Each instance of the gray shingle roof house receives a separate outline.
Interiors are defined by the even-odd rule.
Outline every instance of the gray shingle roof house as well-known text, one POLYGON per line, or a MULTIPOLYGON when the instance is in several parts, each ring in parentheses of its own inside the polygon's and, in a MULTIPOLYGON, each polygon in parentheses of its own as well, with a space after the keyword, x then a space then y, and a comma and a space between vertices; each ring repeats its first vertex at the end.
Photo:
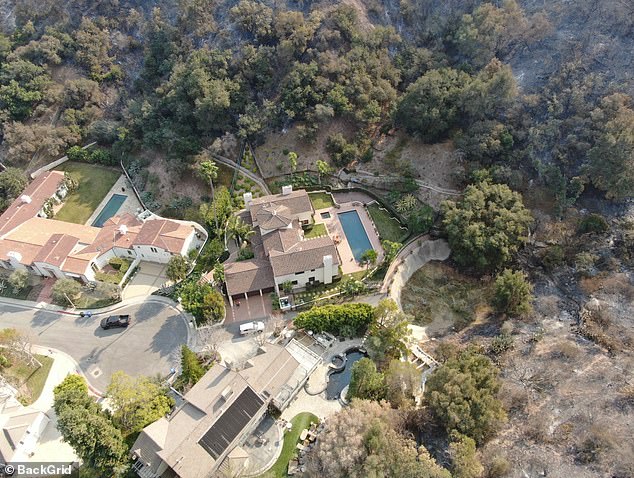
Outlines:
POLYGON ((172 477, 189 478, 212 478, 228 457, 242 457, 240 461, 244 465, 249 456, 240 448, 240 444, 264 417, 268 404, 272 403, 281 409, 285 408, 291 399, 322 359, 295 341, 291 341, 286 347, 271 344, 261 347, 256 355, 246 362, 246 366, 240 370, 234 370, 219 364, 214 365, 184 397, 184 403, 168 418, 162 418, 148 426, 142 431, 132 447, 135 471, 142 478, 172 477))
POLYGON ((248 296, 276 291, 279 295, 281 283, 289 282, 296 288, 306 287, 310 283, 330 283, 339 273, 340 259, 333 240, 328 236, 308 239, 304 238, 302 226, 309 224, 313 221, 314 210, 308 194, 305 190, 293 191, 290 186, 285 186, 282 193, 253 199, 249 193, 245 194, 245 212, 241 213, 242 218, 253 225, 256 234, 250 239, 255 256, 252 260, 229 263, 225 263, 225 280, 230 301, 248 296))

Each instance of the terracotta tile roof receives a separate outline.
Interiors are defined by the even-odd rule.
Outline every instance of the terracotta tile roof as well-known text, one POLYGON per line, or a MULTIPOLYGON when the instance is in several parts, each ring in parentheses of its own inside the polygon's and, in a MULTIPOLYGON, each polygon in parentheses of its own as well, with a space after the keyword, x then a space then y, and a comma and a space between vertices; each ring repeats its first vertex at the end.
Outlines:
POLYGON ((87 259, 72 256, 68 257, 60 269, 64 272, 82 275, 85 273, 90 264, 90 260, 98 255, 95 253, 91 258, 87 259))
POLYGON ((42 246, 45 245, 53 234, 67 234, 77 238, 81 244, 91 244, 96 238, 100 230, 99 228, 79 224, 75 224, 38 217, 32 217, 19 226, 14 228, 5 238, 20 242, 35 244, 42 246))
POLYGON ((264 260, 249 260, 225 264, 225 281, 228 295, 233 295, 242 294, 267 288, 274 287, 274 281, 272 269, 268 261, 264 260))
POLYGON ((313 211, 313 207, 307 192, 304 190, 297 190, 285 195, 281 194, 271 195, 253 199, 248 208, 251 216, 252 222, 256 222, 256 218, 258 213, 262 208, 274 205, 287 207, 291 216, 313 211))
POLYGON ((0 235, 5 234, 26 221, 30 218, 35 217, 46 201, 55 194, 63 180, 64 174, 58 171, 50 171, 39 176, 28 185, 18 199, 14 201, 0 217, 0 235), (24 195, 30 197, 30 202, 25 202, 21 199, 24 195))
POLYGON ((98 235, 90 245, 81 251, 81 254, 92 253, 96 252, 102 253, 114 247, 118 247, 131 249, 137 237, 143 223, 135 217, 128 213, 125 213, 120 216, 113 217, 104 223, 103 227, 99 229, 98 235))
POLYGON ((185 242, 193 230, 193 226, 184 224, 173 220, 158 219, 156 220, 148 220, 143 223, 132 245, 144 245, 157 247, 173 253, 180 253, 185 242))
POLYGON ((30 265, 42 246, 3 239, 5 240, 0 240, 0 259, 5 260, 9 260, 8 253, 11 252, 16 252, 20 254, 21 258, 20 263, 30 265))
POLYGON ((277 277, 320 268, 323 264, 323 257, 327 255, 331 255, 333 259, 333 266, 338 266, 339 262, 338 255, 334 243, 330 237, 325 236, 317 238, 301 241, 286 252, 270 251, 270 261, 274 275, 277 277))
POLYGON ((57 267, 61 266, 78 242, 78 238, 64 234, 53 234, 49 239, 46 244, 42 247, 37 255, 33 260, 33 262, 40 262, 52 265, 57 267))

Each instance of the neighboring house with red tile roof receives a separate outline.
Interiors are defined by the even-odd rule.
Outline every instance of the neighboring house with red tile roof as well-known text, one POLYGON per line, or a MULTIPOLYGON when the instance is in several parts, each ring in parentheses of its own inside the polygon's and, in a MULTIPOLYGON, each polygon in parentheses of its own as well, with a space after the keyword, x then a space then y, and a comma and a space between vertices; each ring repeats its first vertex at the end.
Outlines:
POLYGON ((59 221, 47 217, 45 205, 51 201, 58 203, 63 200, 68 192, 62 172, 51 171, 37 177, 0 217, 0 267, 8 269, 25 269, 32 273, 47 277, 72 278, 87 281, 95 281, 95 272, 105 266, 112 257, 119 257, 131 260, 167 263, 172 256, 177 254, 185 256, 196 246, 203 243, 207 236, 205 229, 193 222, 163 219, 146 210, 137 217, 126 213, 107 219, 102 228, 59 221))
POLYGON ((333 240, 328 236, 309 239, 304 238, 302 226, 312 222, 314 211, 308 193, 304 190, 293 191, 290 186, 285 186, 282 193, 253 199, 249 193, 245 194, 245 204, 248 214, 240 213, 242 218, 249 219, 255 230, 255 235, 250 239, 255 256, 253 260, 225 263, 225 281, 230 302, 245 297, 272 292, 280 293, 280 287, 286 282, 292 283, 294 289, 303 288, 310 284, 324 283, 329 285, 339 274, 340 259, 333 240))

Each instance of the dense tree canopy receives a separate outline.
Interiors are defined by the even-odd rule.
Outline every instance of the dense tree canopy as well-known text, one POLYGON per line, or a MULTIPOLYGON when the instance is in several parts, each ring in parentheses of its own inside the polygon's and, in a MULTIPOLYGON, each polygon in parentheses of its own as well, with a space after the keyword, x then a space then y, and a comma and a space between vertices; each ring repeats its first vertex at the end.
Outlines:
POLYGON ((472 350, 467 350, 448 360, 433 372, 426 383, 425 398, 435 417, 448 433, 455 431, 474 439, 478 444, 492 437, 507 417, 501 403, 496 396, 500 386, 497 369, 492 363, 489 358, 472 350))
POLYGON ((455 260, 462 265, 473 267, 481 271, 495 269, 507 263, 527 239, 528 229, 533 220, 530 212, 524 207, 521 195, 502 184, 495 184, 488 180, 482 180, 467 187, 462 198, 458 202, 447 201, 442 204, 443 223, 455 260))
POLYGON ((353 400, 352 405, 329 418, 326 429, 320 436, 317 446, 308 455, 306 476, 313 478, 328 476, 334 478, 398 477, 403 478, 450 478, 450 473, 435 463, 424 447, 417 447, 415 442, 396 431, 396 426, 400 419, 398 412, 386 405, 362 400, 353 400))

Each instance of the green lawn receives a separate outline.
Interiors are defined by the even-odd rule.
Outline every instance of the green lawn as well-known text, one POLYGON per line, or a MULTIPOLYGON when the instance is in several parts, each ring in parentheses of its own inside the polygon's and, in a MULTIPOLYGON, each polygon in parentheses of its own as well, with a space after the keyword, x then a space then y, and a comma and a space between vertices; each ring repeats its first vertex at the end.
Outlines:
POLYGON ((314 224, 311 229, 305 231, 304 236, 307 239, 322 236, 327 235, 327 230, 324 224, 320 223, 316 224, 314 224))
POLYGON ((92 164, 68 162, 60 166, 60 170, 69 172, 73 178, 77 179, 79 184, 77 190, 68 195, 60 211, 55 215, 55 219, 71 223, 84 224, 89 218, 120 176, 122 173, 114 169, 92 164))
POLYGON ((302 430, 310 427, 310 422, 318 422, 318 418, 314 414, 307 412, 303 412, 294 417, 291 421, 293 429, 285 434, 282 451, 280 456, 271 469, 270 469, 259 478, 283 478, 287 477, 288 464, 297 451, 296 447, 302 430))
POLYGON ((319 192, 317 193, 309 193, 309 197, 315 210, 327 208, 334 207, 334 202, 331 195, 327 193, 319 192))
POLYGON ((20 401, 25 405, 29 405, 35 402, 40 396, 53 363, 53 359, 49 357, 41 355, 35 355, 36 359, 42 364, 41 368, 36 365, 30 366, 25 363, 16 360, 11 366, 3 369, 2 373, 8 377, 12 378, 20 385, 26 384, 26 388, 28 392, 24 391, 20 397, 20 401))
POLYGON ((400 223, 394 218, 391 215, 388 210, 381 209, 377 203, 373 203, 367 206, 367 209, 378 230, 379 234, 381 240, 387 240, 395 242, 401 242, 407 234, 407 229, 401 229, 400 223))

